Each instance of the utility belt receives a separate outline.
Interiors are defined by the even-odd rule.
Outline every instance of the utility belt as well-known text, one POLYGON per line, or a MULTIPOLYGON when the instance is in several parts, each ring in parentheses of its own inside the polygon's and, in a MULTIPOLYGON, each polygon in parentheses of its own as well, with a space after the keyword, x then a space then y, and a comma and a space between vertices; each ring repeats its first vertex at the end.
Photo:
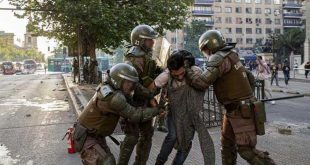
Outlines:
POLYGON ((239 101, 235 102, 224 105, 227 114, 236 115, 236 116, 240 116, 245 119, 249 119, 253 118, 256 129, 256 134, 259 135, 264 135, 265 133, 265 128, 264 124, 266 121, 266 115, 264 103, 260 101, 258 101, 254 99, 245 99, 247 100, 239 101))

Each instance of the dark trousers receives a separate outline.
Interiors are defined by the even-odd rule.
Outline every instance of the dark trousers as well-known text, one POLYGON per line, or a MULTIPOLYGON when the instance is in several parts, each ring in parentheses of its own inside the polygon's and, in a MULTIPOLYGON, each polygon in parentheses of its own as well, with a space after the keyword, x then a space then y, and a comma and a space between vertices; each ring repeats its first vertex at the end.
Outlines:
MULTIPOLYGON (((166 120, 168 128, 168 133, 165 138, 163 143, 159 154, 157 158, 157 161, 164 163, 166 162, 169 156, 172 151, 177 140, 176 133, 176 129, 174 125, 174 123, 171 112, 169 112, 167 116, 167 120, 166 120)), ((174 159, 172 164, 175 165, 182 165, 186 159, 188 155, 188 152, 182 151, 177 151, 177 153, 174 159)))

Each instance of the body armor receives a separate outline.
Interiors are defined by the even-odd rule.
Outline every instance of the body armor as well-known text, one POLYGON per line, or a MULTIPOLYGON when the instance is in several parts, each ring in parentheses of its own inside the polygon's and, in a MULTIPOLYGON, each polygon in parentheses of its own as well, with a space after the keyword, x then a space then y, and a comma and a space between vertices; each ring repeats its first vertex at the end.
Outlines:
POLYGON ((115 112, 113 110, 110 106, 109 103, 115 95, 112 91, 108 92, 103 89, 113 89, 109 86, 107 85, 102 88, 101 87, 100 91, 95 94, 91 100, 84 109, 79 117, 79 122, 84 126, 90 130, 96 130, 96 133, 105 136, 112 134, 117 124, 119 119, 119 115, 115 112), (106 112, 102 113, 99 109, 98 104, 99 99, 100 101, 100 108, 101 108, 106 112))
POLYGON ((140 82, 144 87, 148 87, 153 81, 160 72, 160 70, 157 66, 155 60, 152 59, 152 57, 151 52, 149 52, 143 51, 141 47, 137 46, 132 46, 126 54, 125 56, 125 60, 135 67, 138 72, 140 78, 140 82))
POLYGON ((251 94, 253 93, 244 67, 240 61, 238 56, 235 52, 231 51, 226 52, 220 51, 219 51, 215 54, 211 56, 221 56, 224 58, 229 58, 229 59, 231 63, 231 67, 230 71, 219 77, 217 79, 214 84, 214 87, 215 93, 219 102, 223 104, 228 104, 232 102, 239 101, 250 98, 254 95, 251 94))

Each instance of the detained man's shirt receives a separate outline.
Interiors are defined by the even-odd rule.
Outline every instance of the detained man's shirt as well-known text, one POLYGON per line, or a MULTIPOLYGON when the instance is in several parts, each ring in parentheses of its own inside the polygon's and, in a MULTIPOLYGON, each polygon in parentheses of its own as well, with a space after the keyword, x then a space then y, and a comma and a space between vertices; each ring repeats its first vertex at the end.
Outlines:
MULTIPOLYGON (((163 87, 167 85, 168 83, 170 74, 169 69, 165 69, 162 73, 155 78, 154 82, 156 87, 162 88, 163 87)), ((178 80, 172 81, 172 87, 174 88, 179 87, 186 84, 186 82, 185 75, 183 81, 176 81, 178 80)), ((202 70, 197 66, 192 66, 191 68, 194 72, 196 74, 201 74, 202 72, 202 70)))

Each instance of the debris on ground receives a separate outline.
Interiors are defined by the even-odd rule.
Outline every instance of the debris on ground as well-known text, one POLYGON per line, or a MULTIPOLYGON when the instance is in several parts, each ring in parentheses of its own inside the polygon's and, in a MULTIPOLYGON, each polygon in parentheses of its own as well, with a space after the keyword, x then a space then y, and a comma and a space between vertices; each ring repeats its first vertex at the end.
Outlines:
POLYGON ((278 132, 281 134, 288 135, 292 135, 292 131, 289 125, 287 128, 278 128, 278 132))
POLYGON ((66 91, 68 89, 64 88, 60 88, 60 89, 57 90, 59 91, 66 91))
POLYGON ((31 114, 26 114, 26 117, 31 117, 31 114))
POLYGON ((51 90, 54 91, 56 91, 56 89, 51 90))
POLYGON ((64 99, 64 101, 68 101, 68 97, 67 95, 64 99))
POLYGON ((44 81, 40 81, 41 85, 43 82, 44 81))

